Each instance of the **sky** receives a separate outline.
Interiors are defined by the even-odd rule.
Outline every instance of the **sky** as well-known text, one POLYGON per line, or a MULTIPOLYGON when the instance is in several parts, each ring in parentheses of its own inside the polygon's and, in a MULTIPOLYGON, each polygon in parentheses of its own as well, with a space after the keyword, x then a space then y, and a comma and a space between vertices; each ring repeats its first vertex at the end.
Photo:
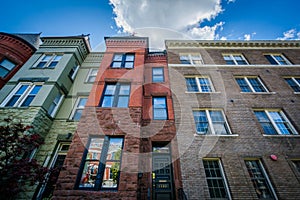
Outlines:
POLYGON ((149 37, 151 49, 162 49, 165 39, 213 40, 300 40, 300 18, 298 13, 300 12, 300 0, 26 0, 22 1, 10 0, 1 1, 0 32, 13 33, 41 33, 41 37, 54 36, 73 36, 85 34, 90 34, 90 41, 93 51, 105 51, 104 37, 123 36, 133 36, 149 37))

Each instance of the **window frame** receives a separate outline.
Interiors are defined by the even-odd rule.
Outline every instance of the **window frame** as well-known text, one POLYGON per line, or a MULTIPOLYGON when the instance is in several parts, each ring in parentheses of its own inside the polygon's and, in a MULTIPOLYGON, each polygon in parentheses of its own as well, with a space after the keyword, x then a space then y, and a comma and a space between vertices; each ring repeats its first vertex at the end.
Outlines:
POLYGON ((203 166, 205 173, 206 180, 208 188, 209 188, 208 184, 209 186, 208 180, 222 180, 222 181, 224 185, 223 189, 224 188, 225 189, 227 196, 227 198, 225 197, 218 198, 216 197, 212 197, 212 195, 210 191, 209 190, 210 198, 212 199, 230 199, 230 200, 232 199, 229 186, 228 183, 224 169, 220 158, 203 158, 202 161, 203 166), (206 173, 205 163, 203 162, 211 162, 209 161, 217 162, 219 169, 221 173, 221 177, 208 177, 206 173))
POLYGON ((99 107, 106 108, 127 108, 129 107, 131 91, 131 83, 125 82, 106 82, 103 91, 101 99, 99 106, 99 107), (127 97, 127 106, 125 107, 119 107, 118 105, 120 97, 122 97, 123 96, 127 97), (103 106, 104 101, 106 96, 111 96, 113 97, 112 106, 103 106), (115 89, 114 94, 105 94, 108 86, 110 85, 115 85, 115 89), (123 94, 121 95, 120 96, 121 87, 123 86, 129 86, 129 90, 128 95, 123 94))
POLYGON ((294 127, 291 123, 289 119, 288 119, 283 111, 279 109, 254 109, 254 114, 256 119, 260 125, 261 129, 263 130, 263 134, 266 135, 298 135, 298 133, 294 127), (256 112, 264 112, 268 118, 269 122, 265 122, 263 123, 268 123, 272 125, 272 127, 276 132, 278 134, 269 134, 265 133, 264 127, 261 125, 262 121, 261 123, 256 115, 256 112), (277 124, 272 117, 271 118, 270 112, 276 112, 282 117, 284 121, 279 121, 282 123, 287 124, 287 126, 291 131, 291 133, 289 134, 285 134, 281 132, 280 128, 278 128, 277 124))
POLYGON ((152 67, 152 82, 155 83, 160 83, 165 82, 164 71, 164 67, 152 67), (159 70, 157 69, 161 70, 162 73, 157 75, 154 75, 154 70, 159 70), (162 78, 162 81, 156 81, 155 82, 154 77, 162 78))
POLYGON ((249 65, 249 63, 243 54, 235 53, 231 54, 229 53, 226 53, 222 54, 222 56, 224 60, 226 63, 226 65, 249 65), (244 63, 246 64, 239 64, 235 57, 238 56, 242 58, 242 61, 246 62, 244 63), (225 60, 225 56, 228 57, 230 57, 230 61, 231 61, 235 64, 228 64, 226 58, 225 60))
POLYGON ((295 93, 300 93, 300 83, 295 79, 300 79, 300 77, 298 76, 295 76, 291 77, 284 77, 284 78, 286 82, 289 86, 290 87, 292 88, 295 93), (292 81, 295 85, 296 86, 291 85, 288 81, 287 79, 293 80, 292 81), (294 88, 295 86, 296 88, 296 89, 294 88), (299 91, 296 91, 297 90, 299 91))
POLYGON ((215 92, 215 89, 211 80, 209 76, 185 76, 186 86, 187 91, 185 92, 192 93, 211 93, 215 92), (194 78, 196 81, 198 91, 189 91, 189 89, 187 83, 187 79, 189 78, 194 78), (209 86, 211 91, 203 91, 202 86, 200 82, 200 80, 201 78, 206 79, 207 79, 207 80, 209 84, 208 86, 209 86))
MULTIPOLYGON (((261 170, 261 174, 263 175, 263 178, 266 182, 267 187, 272 197, 276 200, 278 200, 276 193, 271 181, 270 180, 267 172, 266 171, 264 166, 260 158, 245 158, 244 161, 246 168, 248 172, 249 177, 252 183, 252 185, 255 190, 255 191, 259 189, 255 187, 253 179, 254 181, 260 177, 256 177, 252 178, 250 173, 250 169, 248 167, 247 162, 257 162, 258 164, 259 169, 261 170)), ((256 194, 258 195, 257 191, 256 194)), ((258 198, 260 198, 259 195, 258 198)))
POLYGON ((271 65, 292 65, 292 64, 283 54, 277 53, 272 53, 268 54, 264 54, 264 55, 268 61, 269 61, 271 65), (282 63, 278 60, 277 60, 276 56, 280 56, 282 59, 286 64, 280 64, 282 63), (269 60, 268 57, 272 58, 273 62, 269 60), (274 62, 278 64, 273 64, 271 63, 275 63, 274 62))
POLYGON ((89 68, 88 76, 87 74, 86 81, 84 82, 90 83, 94 83, 98 73, 98 70, 100 69, 96 68, 91 68, 90 70, 89 68), (96 71, 96 74, 93 73, 93 71, 96 71), (93 81, 89 80, 91 79, 95 79, 93 81))
POLYGON ((168 112, 167 97, 165 96, 153 96, 152 99, 152 116, 153 120, 168 120, 168 112), (157 100, 158 98, 162 99, 163 97, 164 101, 164 108, 155 108, 156 103, 155 105, 154 103, 156 98, 157 100), (161 110, 165 110, 164 111, 166 115, 166 117, 158 117, 160 118, 155 117, 155 110, 157 110, 157 109, 161 110))
POLYGON ((29 107, 32 102, 38 93, 41 88, 43 84, 43 82, 19 82, 9 94, 0 105, 0 107, 29 107), (18 91, 22 86, 29 86, 23 92, 17 100, 13 105, 14 106, 7 106, 7 105, 13 97, 14 96, 15 96, 18 91), (30 94, 36 86, 40 86, 40 87, 29 104, 28 106, 22 106, 25 101, 30 94))
POLYGON ((204 108, 199 108, 197 109, 193 109, 193 118, 197 135, 216 135, 221 136, 232 135, 232 133, 228 122, 224 112, 222 109, 218 109, 204 108), (219 111, 221 114, 223 118, 223 122, 225 126, 224 127, 226 131, 226 134, 217 134, 215 128, 214 129, 214 124, 212 119, 210 115, 210 111, 219 111), (200 111, 205 111, 205 115, 207 119, 207 122, 206 122, 208 125, 206 133, 202 132, 198 132, 197 127, 197 122, 195 121, 195 117, 194 113, 200 111))
POLYGON ((76 61, 74 65, 70 71, 68 75, 73 82, 77 74, 80 67, 80 66, 77 61, 76 61))
POLYGON ((59 61, 63 58, 63 54, 57 53, 51 53, 53 54, 47 53, 42 54, 41 56, 36 62, 33 66, 32 69, 56 69, 54 68, 58 65, 59 61), (49 60, 45 61, 45 64, 41 67, 39 67, 39 64, 44 61, 43 60, 43 59, 48 56, 50 56, 49 60), (55 62, 56 64, 54 66, 50 66, 55 62), (58 60, 54 60, 58 57, 60 58, 58 60))
POLYGON ((241 90, 242 93, 270 93, 270 92, 267 87, 266 87, 262 81, 259 76, 236 76, 234 77, 241 90), (262 87, 265 91, 264 92, 260 92, 259 90, 259 92, 255 91, 255 90, 253 86, 249 80, 250 79, 256 79, 259 84, 261 84, 258 86, 262 87), (251 91, 247 92, 248 91, 243 91, 243 90, 241 86, 237 80, 238 79, 244 79, 247 84, 248 88, 250 88, 251 91))
POLYGON ((74 119, 74 117, 78 110, 82 110, 83 111, 85 107, 86 103, 85 104, 83 107, 79 107, 79 102, 80 104, 81 99, 86 99, 86 101, 88 100, 88 96, 80 96, 78 97, 77 98, 77 99, 75 103, 71 114, 69 118, 69 120, 75 121, 79 121, 81 117, 82 113, 81 114, 79 119, 77 120, 74 119))
POLYGON ((1 59, 0 64, 0 69, 4 69, 2 70, 6 72, 7 73, 3 76, 0 76, 0 78, 6 78, 16 67, 18 65, 9 59, 5 57, 1 59), (5 62, 5 61, 11 64, 13 64, 13 67, 10 69, 8 69, 4 64, 3 66, 3 62, 5 62))
POLYGON ((125 140, 124 136, 92 136, 94 135, 90 136, 86 146, 85 149, 82 159, 80 168, 77 177, 76 186, 75 188, 79 190, 105 191, 118 191, 119 187, 122 162, 123 153, 125 140), (117 183, 117 187, 103 187, 104 175, 106 171, 107 162, 109 162, 110 161, 115 162, 119 162, 119 169, 118 176, 116 181, 117 183), (82 179, 85 167, 86 162, 93 161, 93 159, 95 163, 98 162, 96 176, 97 178, 94 183, 94 186, 90 187, 86 187, 80 186, 82 179), (120 159, 118 160, 107 159, 111 139, 122 139, 121 150, 120 159), (103 147, 99 147, 100 152, 99 159, 94 159, 93 157, 90 159, 87 158, 92 140, 93 139, 103 139, 102 146, 103 147))
POLYGON ((203 65, 204 63, 203 59, 200 53, 179 53, 179 56, 180 64, 191 65, 203 65), (185 57, 184 56, 188 58, 188 60, 184 59, 181 59, 181 57, 185 57), (200 59, 192 59, 196 57, 197 57, 200 59), (196 62, 198 61, 199 63, 196 62))
POLYGON ((113 56, 112 61, 110 67, 112 69, 134 69, 135 59, 135 53, 115 53, 113 56), (127 56, 133 56, 133 61, 127 61, 127 56), (122 56, 121 60, 115 60, 115 56, 118 56, 116 55, 122 56), (120 63, 120 67, 114 67, 114 63, 120 63), (132 67, 126 67, 127 62, 128 63, 132 63, 132 67))
POLYGON ((59 90, 58 93, 53 100, 50 105, 48 109, 48 113, 51 117, 55 117, 55 115, 56 115, 59 108, 63 101, 64 97, 65 96, 63 92, 59 90), (59 97, 58 101, 56 102, 57 97, 59 97), (53 105, 54 105, 53 109, 50 107, 53 105), (51 109, 52 111, 50 112, 51 109))

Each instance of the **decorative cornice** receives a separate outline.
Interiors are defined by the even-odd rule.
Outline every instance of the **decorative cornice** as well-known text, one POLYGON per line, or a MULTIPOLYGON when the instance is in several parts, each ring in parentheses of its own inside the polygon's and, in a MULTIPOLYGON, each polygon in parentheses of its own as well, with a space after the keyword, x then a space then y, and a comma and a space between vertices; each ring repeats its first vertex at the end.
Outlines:
POLYGON ((107 47, 122 47, 133 48, 131 47, 138 48, 147 48, 148 50, 148 43, 149 45, 148 38, 146 37, 105 37, 105 42, 107 47))
POLYGON ((40 47, 43 48, 51 47, 51 48, 55 47, 64 48, 74 47, 77 48, 81 56, 84 58, 89 54, 91 50, 90 45, 88 39, 88 37, 83 35, 84 36, 80 36, 62 37, 42 37, 41 39, 43 43, 42 44, 40 47))
POLYGON ((283 40, 285 41, 279 40, 263 40, 241 41, 224 41, 218 40, 220 41, 212 40, 166 40, 166 46, 168 49, 185 48, 299 48, 300 46, 300 41, 298 40, 283 40))

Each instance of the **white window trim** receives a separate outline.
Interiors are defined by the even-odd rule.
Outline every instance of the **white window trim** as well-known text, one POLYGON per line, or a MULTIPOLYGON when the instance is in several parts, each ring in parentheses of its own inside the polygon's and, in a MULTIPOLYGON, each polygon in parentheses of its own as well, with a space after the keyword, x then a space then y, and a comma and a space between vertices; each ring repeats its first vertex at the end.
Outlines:
POLYGON ((21 107, 22 104, 27 97, 34 88, 35 85, 43 85, 43 83, 41 82, 20 82, 10 93, 1 104, 0 107, 5 107, 5 106, 20 88, 21 87, 24 85, 28 85, 29 86, 20 97, 16 103, 12 106, 10 107, 21 107))
POLYGON ((291 123, 286 116, 282 110, 254 110, 257 111, 264 111, 269 119, 273 127, 276 131, 278 135, 282 135, 286 136, 287 134, 282 134, 280 130, 277 126, 275 122, 271 116, 270 116, 269 112, 276 112, 280 113, 280 114, 284 119, 285 121, 288 125, 292 132, 292 134, 288 134, 289 135, 298 135, 298 133, 291 123))
MULTIPOLYGON (((270 92, 266 87, 258 76, 237 76, 234 78, 243 78, 246 82, 247 84, 250 88, 253 94, 254 93, 270 93, 270 92), (256 92, 253 87, 249 80, 247 79, 249 78, 253 78, 257 79, 260 84, 265 90, 265 92, 256 92)), ((241 92, 244 93, 249 93, 247 92, 241 92)))
MULTIPOLYGON (((272 193, 275 199, 276 200, 278 200, 276 193, 271 182, 265 169, 261 161, 261 159, 257 159, 251 158, 249 159, 245 159, 245 161, 258 161, 258 162, 263 174, 264 174, 264 178, 266 179, 268 186, 269 186, 272 193)), ((249 175, 250 179, 252 178, 249 175)))
MULTIPOLYGON (((42 69, 47 68, 49 67, 50 63, 54 60, 56 56, 63 56, 63 54, 58 54, 54 53, 50 54, 45 53, 41 55, 41 56, 36 62, 33 66, 32 68, 42 69), (44 57, 45 57, 47 56, 51 56, 51 57, 44 66, 43 68, 37 68, 37 67, 41 61, 42 61, 44 57)), ((60 61, 59 59, 58 63, 60 61)))
MULTIPOLYGON (((97 74, 99 70, 98 68, 91 68, 91 70, 90 68, 87 76, 85 82, 89 83, 93 83, 94 82, 90 82, 89 79, 92 75, 92 71, 95 70, 97 70, 97 74)), ((95 78, 97 75, 96 73, 96 75, 95 78)))
POLYGON ((183 64, 186 65, 203 65, 204 63, 203 59, 201 55, 202 54, 196 53, 181 53, 180 52, 179 57, 183 56, 187 56, 188 57, 191 64, 183 64), (191 58, 194 56, 198 56, 199 58, 200 64, 196 63, 193 62, 195 61, 191 58))
POLYGON ((203 134, 198 132, 196 128, 196 131, 198 135, 210 135, 223 136, 223 134, 216 134, 215 130, 214 129, 213 124, 209 111, 220 111, 223 117, 226 127, 228 131, 228 133, 224 135, 232 135, 232 133, 227 120, 225 115, 223 111, 224 110, 218 109, 195 109, 192 111, 205 111, 206 116, 208 121, 209 127, 211 131, 211 133, 203 134))
POLYGON ((74 120, 75 121, 73 118, 75 114, 76 110, 81 109, 83 110, 85 107, 86 106, 82 107, 84 108, 78 107, 78 105, 81 99, 86 98, 88 98, 88 96, 81 96, 77 97, 76 101, 73 107, 72 112, 69 118, 69 120, 74 120))
MULTIPOLYGON (((63 100, 65 95, 60 91, 59 90, 59 94, 61 94, 60 98, 58 102, 53 110, 50 114, 51 117, 54 117, 56 114, 63 100)), ((51 104, 55 102, 54 101, 56 97, 55 97, 53 101, 52 100, 51 104)))
POLYGON ((239 64, 238 64, 235 58, 233 57, 236 56, 241 56, 244 62, 245 60, 246 64, 244 65, 249 65, 248 61, 247 60, 243 55, 244 54, 222 54, 224 60, 225 60, 226 63, 226 60, 224 58, 224 56, 229 56, 231 59, 235 64, 236 65, 241 65, 239 64))
POLYGON ((279 56, 283 58, 283 59, 287 64, 288 65, 292 65, 292 63, 282 54, 264 54, 267 55, 271 56, 274 61, 279 65, 283 65, 275 58, 275 56, 279 56))
POLYGON ((185 76, 185 78, 195 78, 196 80, 197 86, 199 91, 198 92, 186 91, 188 93, 212 93, 216 92, 213 86, 213 84, 209 76, 185 76), (207 78, 209 82, 209 85, 212 91, 210 92, 203 92, 201 86, 199 78, 207 78))
MULTIPOLYGON (((72 75, 72 76, 69 77, 73 80, 74 80, 78 72, 80 65, 76 62, 75 64, 76 66, 74 71, 72 75)), ((74 67, 73 66, 71 70, 73 70, 74 67)), ((70 72, 71 72, 71 71, 70 70, 70 72)))
MULTIPOLYGON (((228 197, 229 200, 233 199, 232 198, 230 192, 229 187, 225 173, 222 163, 220 158, 204 158, 203 160, 217 161, 221 171, 221 175, 223 179, 225 187, 228 197)), ((206 178, 207 180, 207 177, 206 178)))

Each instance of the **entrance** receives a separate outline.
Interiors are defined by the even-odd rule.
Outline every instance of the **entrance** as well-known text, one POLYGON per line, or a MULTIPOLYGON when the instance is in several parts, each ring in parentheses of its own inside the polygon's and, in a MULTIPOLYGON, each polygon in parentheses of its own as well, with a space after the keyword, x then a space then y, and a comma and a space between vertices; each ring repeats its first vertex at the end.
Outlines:
POLYGON ((171 200, 175 199, 175 197, 173 188, 172 165, 170 146, 153 146, 152 163, 152 184, 153 196, 153 200, 171 200))

